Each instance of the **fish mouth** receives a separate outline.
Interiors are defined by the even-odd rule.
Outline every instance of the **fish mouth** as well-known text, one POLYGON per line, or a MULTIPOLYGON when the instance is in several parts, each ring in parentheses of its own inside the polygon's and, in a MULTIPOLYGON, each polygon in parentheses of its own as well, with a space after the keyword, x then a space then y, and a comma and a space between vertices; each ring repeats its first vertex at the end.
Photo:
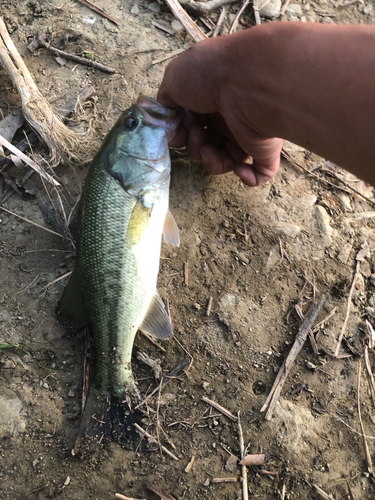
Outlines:
POLYGON ((146 96, 139 96, 136 103, 143 115, 143 123, 146 125, 157 127, 156 126, 164 128, 166 132, 167 140, 169 143, 175 136, 178 128, 182 120, 182 110, 178 111, 164 107, 164 106, 155 100, 146 96))

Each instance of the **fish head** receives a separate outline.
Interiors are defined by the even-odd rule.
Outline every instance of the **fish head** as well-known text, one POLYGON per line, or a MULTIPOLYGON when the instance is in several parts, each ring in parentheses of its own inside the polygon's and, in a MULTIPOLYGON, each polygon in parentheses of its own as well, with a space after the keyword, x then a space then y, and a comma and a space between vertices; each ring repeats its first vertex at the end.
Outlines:
POLYGON ((117 122, 107 136, 99 153, 101 161, 108 173, 121 183, 123 188, 131 194, 137 195, 146 189, 169 179, 170 173, 170 161, 168 143, 175 135, 182 116, 176 111, 166 108, 156 101, 146 96, 140 96, 134 105, 122 113, 117 122))

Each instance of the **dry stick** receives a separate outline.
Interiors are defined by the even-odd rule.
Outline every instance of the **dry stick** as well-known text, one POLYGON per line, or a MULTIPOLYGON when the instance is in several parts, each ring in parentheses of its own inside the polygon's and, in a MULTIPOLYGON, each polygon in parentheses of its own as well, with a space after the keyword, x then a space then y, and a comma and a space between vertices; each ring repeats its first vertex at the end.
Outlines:
POLYGON ((294 159, 283 149, 281 153, 281 156, 288 160, 291 163, 302 169, 305 172, 320 181, 324 182, 333 187, 344 192, 348 193, 353 192, 365 200, 372 205, 375 205, 375 201, 365 196, 357 190, 343 180, 337 176, 331 173, 330 174, 342 183, 347 189, 344 188, 336 184, 332 183, 326 179, 315 174, 303 166, 298 162, 294 159))
POLYGON ((52 164, 57 164, 62 161, 82 161, 87 157, 88 145, 88 136, 84 134, 78 134, 64 125, 60 117, 56 115, 50 105, 40 92, 32 78, 28 69, 10 37, 2 18, 0 16, 0 62, 4 67, 12 81, 17 88, 22 100, 22 110, 25 118, 36 132, 39 134, 50 150, 52 164))
MULTIPOLYGON (((238 11, 234 18, 229 31, 229 34, 232 34, 236 28, 240 17, 249 3, 250 0, 244 0, 244 1, 241 7, 238 11)), ((254 1, 254 5, 255 7, 255 3, 254 1)), ((259 17, 259 13, 258 11, 258 15, 259 17)))
POLYGON ((184 284, 187 288, 189 285, 189 280, 188 282, 189 273, 188 266, 188 262, 185 262, 184 265, 184 284))
POLYGON ((371 368, 368 351, 368 347, 366 346, 364 351, 364 355, 365 363, 369 380, 370 390, 373 403, 373 404, 375 408, 375 383, 371 368))
MULTIPOLYGON (((257 25, 261 25, 261 22, 259 10, 259 0, 253 0, 253 8, 256 24, 257 25)), ((246 2, 246 0, 245 0, 245 4, 246 2)))
POLYGON ((115 69, 107 66, 93 60, 72 54, 66 52, 56 48, 52 46, 48 43, 44 34, 37 34, 34 38, 28 47, 32 52, 39 47, 39 45, 56 54, 60 56, 78 63, 84 65, 95 68, 106 73, 114 74, 119 72, 115 69))
POLYGON ((206 2, 201 1, 197 2, 193 0, 180 0, 180 4, 199 15, 203 15, 212 10, 214 10, 225 5, 229 5, 230 4, 235 3, 239 0, 209 0, 206 2))
POLYGON ((213 33, 212 37, 217 37, 220 33, 224 23, 227 12, 227 7, 225 6, 223 6, 221 12, 216 26, 213 33))
MULTIPOLYGON (((311 330, 310 330, 308 334, 312 349, 314 354, 316 355, 320 354, 319 353, 315 338, 311 330)), ((304 316, 300 307, 296 303, 295 308, 297 314, 301 320, 304 320, 304 316)))
POLYGON ((146 500, 144 499, 136 499, 132 497, 128 497, 124 495, 117 493, 115 493, 115 497, 121 500, 146 500))
POLYGON ((0 145, 5 147, 28 165, 40 175, 53 185, 57 186, 61 185, 57 181, 46 172, 42 167, 32 160, 27 156, 10 143, 3 137, 0 134, 0 145))
POLYGON ((138 331, 154 345, 164 352, 166 352, 166 349, 159 344, 149 335, 145 333, 140 330, 138 331))
POLYGON ((284 15, 285 12, 290 2, 290 0, 285 0, 285 1, 281 9, 280 14, 280 15, 284 15))
POLYGON ((73 271, 70 271, 52 281, 52 282, 49 283, 40 290, 39 293, 40 294, 50 286, 69 276, 71 275, 73 271))
POLYGON ((206 316, 210 316, 212 307, 213 299, 213 298, 214 297, 210 296, 208 302, 206 312, 206 316))
POLYGON ((104 11, 97 7, 87 0, 78 0, 79 2, 87 7, 92 10, 98 13, 112 22, 116 25, 118 26, 119 25, 118 21, 113 18, 104 12, 104 11))
POLYGON ((233 483, 237 482, 237 478, 235 477, 226 477, 222 478, 213 478, 211 481, 211 483, 233 483))
POLYGON ((334 500, 334 498, 330 493, 329 495, 323 491, 320 487, 314 484, 313 485, 316 490, 320 495, 323 499, 328 500, 334 500))
MULTIPOLYGON (((350 314, 350 311, 352 298, 354 291, 356 282, 360 274, 360 260, 357 260, 356 266, 356 270, 354 275, 351 287, 348 298, 347 310, 345 318, 339 337, 334 355, 336 357, 338 357, 338 355, 343 337, 346 329, 350 314)), ((360 252, 358 252, 357 257, 359 253, 360 252)))
POLYGON ((197 42, 203 40, 208 38, 201 29, 196 25, 185 11, 181 6, 177 0, 165 0, 167 4, 170 8, 175 16, 181 23, 185 28, 192 38, 197 42))
POLYGON ((151 64, 154 65, 165 61, 177 55, 178 55, 186 50, 185 48, 181 48, 170 52, 169 54, 162 56, 152 61, 151 64))
MULTIPOLYGON (((174 377, 190 363, 190 360, 186 358, 173 370, 167 375, 164 377, 162 382, 160 385, 160 390, 164 388, 174 377)), ((155 394, 159 391, 159 386, 153 391, 140 403, 134 408, 134 410, 138 409, 141 406, 146 402, 155 394)))
POLYGON ((330 313, 322 320, 316 324, 312 330, 311 330, 314 335, 320 328, 326 324, 329 319, 335 315, 337 308, 338 307, 334 307, 330 313))
POLYGON ((158 495, 161 499, 162 500, 175 500, 175 498, 170 495, 162 490, 161 488, 156 485, 152 483, 147 482, 145 483, 147 488, 158 495))
POLYGON ((209 404, 226 416, 232 420, 235 421, 237 421, 237 417, 233 415, 230 411, 226 409, 222 406, 216 402, 206 397, 202 397, 201 399, 208 404, 209 404))
POLYGON ((15 213, 1 206, 0 205, 0 209, 20 219, 46 231, 57 236, 61 238, 66 239, 70 241, 70 239, 58 233, 40 225, 34 222, 15 213))
POLYGON ((358 372, 358 376, 357 399, 358 415, 363 438, 363 443, 364 445, 367 464, 368 471, 374 478, 374 471, 373 469, 371 457, 366 439, 365 434, 364 428, 361 415, 360 400, 360 392, 361 370, 361 359, 359 361, 358 372))
MULTIPOLYGON (((136 423, 132 424, 142 433, 147 437, 150 439, 156 440, 155 437, 150 434, 141 427, 136 423)), ((160 449, 170 456, 172 458, 177 461, 178 461, 178 459, 175 455, 162 445, 158 442, 160 449)))
MULTIPOLYGON (((271 394, 272 394, 269 404, 268 410, 265 416, 266 420, 270 420, 272 417, 273 411, 278 400, 283 386, 297 356, 303 346, 314 321, 319 313, 321 308, 323 305, 326 297, 323 295, 318 303, 314 303, 311 307, 298 331, 294 344, 281 368, 269 395, 267 399, 267 402, 271 394), (281 373, 279 378, 280 371, 281 373)), ((265 404, 260 411, 265 411, 266 404, 265 404)))
MULTIPOLYGON (((248 500, 248 488, 247 469, 246 465, 241 465, 242 479, 242 499, 244 500, 248 500)), ((243 435, 241 423, 240 418, 240 411, 238 411, 238 428, 239 434, 240 454, 241 460, 243 460, 245 456, 245 448, 243 435)))

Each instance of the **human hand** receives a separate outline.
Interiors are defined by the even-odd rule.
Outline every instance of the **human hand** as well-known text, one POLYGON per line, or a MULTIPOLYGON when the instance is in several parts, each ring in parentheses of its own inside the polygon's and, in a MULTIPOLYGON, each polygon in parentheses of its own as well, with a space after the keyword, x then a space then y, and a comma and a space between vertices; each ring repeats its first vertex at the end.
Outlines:
POLYGON ((241 82, 241 74, 235 75, 239 84, 231 84, 227 75, 234 71, 240 72, 241 65, 236 65, 235 56, 229 42, 232 37, 223 37, 200 42, 171 62, 167 68, 157 98, 164 106, 185 108, 184 118, 176 136, 170 145, 174 147, 186 146, 188 154, 193 158, 201 161, 206 171, 210 174, 216 175, 232 171, 248 186, 257 186, 273 177, 278 170, 282 145, 282 139, 272 138, 261 131, 260 127, 252 123, 248 94, 251 94, 251 88, 241 82), (253 162, 247 163, 251 155, 253 162))

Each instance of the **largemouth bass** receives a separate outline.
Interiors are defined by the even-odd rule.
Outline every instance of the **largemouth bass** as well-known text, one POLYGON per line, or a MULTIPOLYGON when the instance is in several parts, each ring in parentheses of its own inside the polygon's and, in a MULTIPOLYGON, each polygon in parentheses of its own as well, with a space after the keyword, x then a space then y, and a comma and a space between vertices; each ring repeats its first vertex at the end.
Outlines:
POLYGON ((172 334, 172 326, 156 287, 159 264, 162 233, 167 243, 179 246, 178 228, 168 209, 170 174, 170 161, 168 143, 175 134, 179 119, 173 111, 167 109, 152 99, 141 96, 136 103, 123 113, 106 137, 89 170, 80 204, 76 262, 74 271, 60 301, 59 311, 81 327, 90 323, 93 333, 95 357, 93 378, 82 420, 80 434, 88 439, 104 442, 108 439, 124 437, 125 414, 127 406, 125 402, 135 391, 131 365, 131 358, 134 339, 138 329, 160 339, 168 339, 172 334))

